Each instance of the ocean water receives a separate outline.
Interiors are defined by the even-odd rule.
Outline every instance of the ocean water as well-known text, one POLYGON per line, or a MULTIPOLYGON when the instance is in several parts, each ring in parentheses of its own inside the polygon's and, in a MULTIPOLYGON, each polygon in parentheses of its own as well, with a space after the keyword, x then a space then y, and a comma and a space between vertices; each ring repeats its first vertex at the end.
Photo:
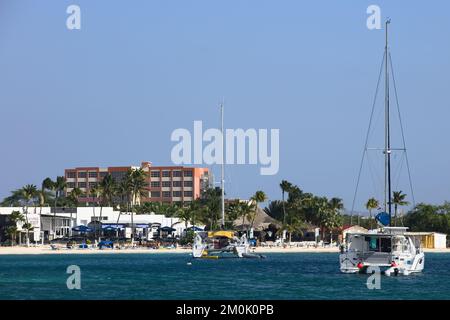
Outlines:
POLYGON ((381 290, 369 290, 366 285, 368 275, 351 275, 339 273, 338 255, 333 253, 284 253, 282 254, 268 254, 266 259, 246 259, 192 260, 188 254, 100 254, 78 255, 0 255, 0 299, 206 299, 410 299, 450 299, 450 254, 427 253, 425 271, 421 274, 404 277, 381 277, 381 290), (81 270, 81 290, 69 290, 65 282, 69 276, 66 272, 68 265, 78 265, 81 270))

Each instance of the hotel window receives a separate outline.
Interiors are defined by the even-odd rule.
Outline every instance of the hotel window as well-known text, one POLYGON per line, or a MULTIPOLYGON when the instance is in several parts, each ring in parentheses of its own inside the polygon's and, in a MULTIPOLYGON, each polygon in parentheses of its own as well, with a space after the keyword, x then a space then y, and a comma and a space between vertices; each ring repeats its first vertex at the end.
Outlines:
POLYGON ((160 198, 161 195, 159 191, 152 191, 151 193, 151 197, 154 198, 160 198))
POLYGON ((193 181, 184 181, 184 187, 192 187, 193 185, 193 181))
POLYGON ((68 182, 67 185, 68 188, 75 188, 75 183, 73 182, 68 182))
POLYGON ((174 171, 172 173, 173 177, 180 177, 182 176, 182 172, 179 170, 174 171))
POLYGON ((184 171, 184 177, 192 177, 193 176, 192 171, 184 171))
POLYGON ((87 173, 83 171, 84 172, 78 172, 78 178, 86 178, 87 177, 87 173))
POLYGON ((187 197, 192 197, 193 196, 193 192, 191 191, 184 191, 184 196, 187 197))
POLYGON ((173 187, 181 187, 182 186, 182 182, 180 181, 173 181, 173 187))
POLYGON ((163 181, 162 183, 162 187, 170 187, 171 186, 171 182, 169 181, 163 181))
POLYGON ((78 182, 78 188, 86 188, 86 184, 87 186, 86 182, 78 182))
POLYGON ((180 191, 174 191, 173 193, 173 197, 181 197, 182 196, 182 192, 180 191))
POLYGON ((162 171, 162 177, 170 177, 170 171, 164 170, 166 171, 162 171))
POLYGON ((111 175, 113 179, 117 182, 121 182, 125 177, 127 173, 126 171, 114 171, 110 173, 112 174, 111 175))
POLYGON ((75 178, 76 176, 76 172, 67 172, 67 178, 75 178))
POLYGON ((151 171, 151 177, 158 177, 159 179, 160 175, 160 172, 158 171, 151 171))
POLYGON ((89 182, 89 188, 93 188, 97 187, 97 183, 95 182, 89 182))
POLYGON ((152 181, 150 185, 151 187, 155 188, 159 188, 160 186, 160 182, 158 181, 152 181))
POLYGON ((170 198, 171 196, 171 192, 169 191, 163 191, 162 194, 163 198, 170 198))
POLYGON ((97 176, 97 172, 89 172, 88 174, 89 178, 97 178, 98 174, 97 176))
POLYGON ((100 178, 104 178, 107 174, 108 176, 108 172, 100 172, 100 174, 99 172, 100 178))

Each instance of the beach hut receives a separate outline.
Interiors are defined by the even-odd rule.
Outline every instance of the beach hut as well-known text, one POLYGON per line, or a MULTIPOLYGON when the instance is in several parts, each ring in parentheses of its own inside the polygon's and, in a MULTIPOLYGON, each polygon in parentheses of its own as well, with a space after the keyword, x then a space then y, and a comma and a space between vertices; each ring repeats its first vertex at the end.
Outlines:
POLYGON ((446 238, 447 240, 447 235, 442 233, 434 232, 408 232, 405 234, 412 236, 418 241, 420 241, 421 245, 422 248, 431 249, 445 249, 447 243, 446 238))

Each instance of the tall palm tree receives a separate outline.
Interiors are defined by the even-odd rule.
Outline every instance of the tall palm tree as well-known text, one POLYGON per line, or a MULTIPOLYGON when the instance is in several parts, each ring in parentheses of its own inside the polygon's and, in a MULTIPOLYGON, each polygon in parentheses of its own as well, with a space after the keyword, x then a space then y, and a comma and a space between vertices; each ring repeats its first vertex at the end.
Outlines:
POLYGON ((148 187, 147 178, 147 173, 141 168, 131 170, 130 176, 131 178, 131 201, 132 199, 131 208, 131 213, 132 235, 132 243, 134 243, 135 228, 134 225, 134 212, 136 204, 140 203, 140 199, 145 196, 148 192, 147 187, 148 187))
POLYGON ((220 216, 221 208, 221 189, 217 187, 215 188, 207 188, 203 193, 201 199, 200 197, 200 201, 202 208, 202 214, 201 219, 202 217, 204 223, 208 226, 209 230, 216 230, 220 228, 218 221, 220 216))
MULTIPOLYGON (((126 209, 126 213, 128 214, 129 210, 129 204, 131 200, 132 187, 131 182, 131 171, 128 171, 124 178, 120 181, 117 185, 116 191, 121 200, 120 208, 119 209, 119 213, 116 224, 118 225, 120 220, 121 215, 124 209, 126 209)), ((116 235, 118 238, 118 228, 116 231, 116 235)))
POLYGON ((283 211, 283 223, 284 225, 286 221, 286 217, 285 200, 285 193, 289 193, 292 188, 292 184, 286 180, 282 180, 281 184, 280 182, 280 187, 282 191, 282 195, 283 211))
POLYGON ((259 203, 265 202, 267 199, 267 195, 262 191, 259 190, 255 192, 255 193, 251 198, 251 202, 254 204, 253 209, 254 213, 252 216, 250 228, 251 230, 253 227, 254 223, 257 213, 259 207, 259 203))
POLYGON ((93 198, 93 202, 92 200, 93 206, 92 205, 93 210, 93 217, 95 218, 96 216, 95 205, 99 206, 100 199, 101 193, 101 188, 99 185, 95 185, 97 186, 90 188, 89 192, 91 197, 93 198))
POLYGON ((101 238, 103 234, 102 223, 102 213, 103 207, 104 205, 109 206, 113 205, 112 204, 113 198, 116 192, 117 186, 115 180, 112 176, 111 174, 107 174, 98 185, 98 191, 100 191, 100 212, 99 216, 100 224, 99 241, 101 241, 100 237, 101 238))
POLYGON ((392 202, 394 205, 394 219, 395 227, 397 224, 397 219, 398 207, 400 206, 404 206, 409 205, 409 202, 405 200, 407 195, 403 193, 401 192, 403 191, 394 191, 393 194, 392 202))
MULTIPOLYGON (((77 187, 71 190, 69 197, 68 195, 68 199, 77 212, 78 211, 79 199, 84 193, 83 192, 80 188, 77 187)), ((71 208, 70 215, 70 221, 72 224, 72 210, 71 208)), ((70 225, 69 233, 71 237, 72 234, 72 227, 70 225)), ((77 219, 77 214, 76 216, 76 221, 77 219)))
POLYGON ((42 207, 48 203, 49 197, 48 190, 52 191, 54 187, 54 183, 51 179, 51 178, 48 177, 43 180, 41 185, 41 189, 39 193, 39 201, 40 209, 39 214, 42 214, 42 207))
POLYGON ((31 184, 28 184, 22 188, 23 197, 25 202, 25 210, 24 208, 26 224, 27 228, 25 228, 26 230, 26 245, 29 246, 29 231, 31 230, 28 218, 28 210, 30 205, 33 205, 33 203, 35 199, 38 194, 36 186, 31 184))
POLYGON ((366 208, 369 212, 369 225, 372 230, 372 210, 377 209, 379 206, 379 201, 373 197, 369 199, 368 200, 365 206, 366 206, 366 208))
POLYGON ((56 235, 56 210, 58 201, 67 186, 66 180, 64 176, 57 176, 57 178, 53 185, 53 187, 55 194, 54 209, 53 222, 52 220, 53 230, 54 234, 56 235))

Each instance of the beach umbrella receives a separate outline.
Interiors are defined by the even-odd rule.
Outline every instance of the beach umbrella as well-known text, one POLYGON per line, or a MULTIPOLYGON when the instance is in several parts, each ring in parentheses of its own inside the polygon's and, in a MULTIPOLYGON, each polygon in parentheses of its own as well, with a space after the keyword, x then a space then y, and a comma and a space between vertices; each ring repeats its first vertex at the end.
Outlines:
POLYGON ((191 227, 189 227, 188 230, 197 231, 205 231, 203 229, 195 226, 191 227))
POLYGON ((116 231, 118 228, 117 227, 109 226, 103 226, 102 229, 106 231, 116 231))
POLYGON ((79 226, 74 227, 73 226, 72 231, 79 232, 91 232, 94 230, 86 226, 82 225, 79 226))
POLYGON ((168 233, 172 232, 175 232, 176 230, 176 229, 166 226, 159 229, 164 232, 170 232, 168 233))

